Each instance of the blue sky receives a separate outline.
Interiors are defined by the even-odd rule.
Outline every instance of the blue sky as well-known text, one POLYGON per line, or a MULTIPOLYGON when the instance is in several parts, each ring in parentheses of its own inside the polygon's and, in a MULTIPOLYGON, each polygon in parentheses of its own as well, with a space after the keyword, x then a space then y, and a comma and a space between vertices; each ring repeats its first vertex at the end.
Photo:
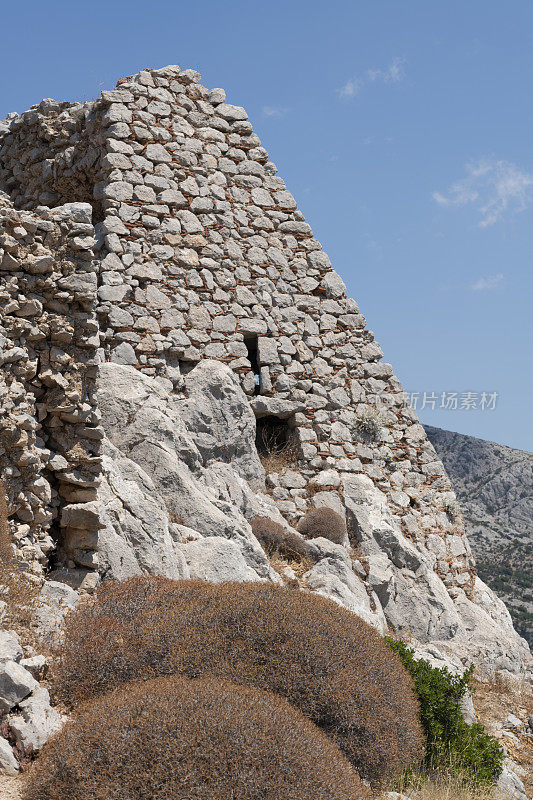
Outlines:
POLYGON ((89 4, 31 0, 3 5, 2 14, 3 41, 0 56, 0 119, 11 111, 22 111, 43 97, 80 100, 93 98, 123 75, 172 63, 201 70, 204 86, 225 88, 229 102, 245 106, 258 134, 361 309, 407 391, 418 394, 418 408, 422 421, 524 449, 533 448, 533 373, 531 360, 533 176, 532 126, 533 4, 527 0, 460 0, 364 0, 294 0, 173 2, 93 1, 89 4), (476 409, 439 409, 442 391, 446 402, 476 402, 476 409), (481 409, 482 393, 498 393, 495 410, 481 409))

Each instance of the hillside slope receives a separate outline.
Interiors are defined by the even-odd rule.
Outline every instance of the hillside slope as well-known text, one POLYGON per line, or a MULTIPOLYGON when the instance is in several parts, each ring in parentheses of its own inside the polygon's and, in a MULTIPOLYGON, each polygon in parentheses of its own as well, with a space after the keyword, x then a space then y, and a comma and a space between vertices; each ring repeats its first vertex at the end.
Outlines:
POLYGON ((533 646, 533 454, 469 436, 425 425, 427 434, 444 464, 462 507, 468 534, 480 576, 507 604, 518 632, 533 646))

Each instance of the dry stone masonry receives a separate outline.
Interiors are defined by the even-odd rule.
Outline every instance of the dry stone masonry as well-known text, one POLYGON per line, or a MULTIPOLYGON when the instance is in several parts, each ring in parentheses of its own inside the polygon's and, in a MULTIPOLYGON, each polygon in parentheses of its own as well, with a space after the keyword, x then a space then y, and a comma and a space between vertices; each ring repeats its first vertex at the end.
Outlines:
MULTIPOLYGON (((156 556, 160 571, 185 575, 201 560, 203 575, 213 574, 200 534, 237 540, 256 576, 275 578, 247 523, 260 510, 293 527, 308 509, 326 505, 347 516, 354 544, 361 543, 370 561, 355 568, 343 561, 335 577, 315 567, 307 587, 340 597, 364 587, 361 607, 380 624, 406 630, 420 611, 403 584, 437 599, 428 604, 445 609, 436 622, 429 611, 417 634, 426 639, 453 639, 468 608, 484 606, 491 623, 511 627, 505 610, 479 583, 458 505, 442 465, 358 307, 345 288, 254 131, 243 108, 227 103, 224 90, 203 88, 198 72, 171 66, 125 78, 94 102, 79 104, 45 100, 20 116, 13 114, 0 123, 1 250, 2 370, 1 465, 6 478, 16 546, 34 570, 79 571, 85 589, 95 585, 98 567, 106 576, 151 568, 144 547, 152 527, 159 525, 166 555, 156 556), (210 418, 193 413, 190 397, 198 390, 216 416, 217 400, 238 390, 248 399, 242 418, 252 410, 257 421, 258 448, 286 441, 297 446, 297 458, 291 469, 265 476, 258 464, 228 473, 229 455, 213 447, 210 418), (216 495, 217 512, 235 502, 243 514, 227 528, 193 511, 183 520, 175 489, 162 479, 156 455, 139 455, 146 430, 132 441, 140 410, 148 404, 164 423, 160 439, 179 453, 191 475, 182 496, 195 497, 191 474, 216 495), (203 361, 224 366, 224 373, 197 371, 203 361), (118 463, 127 474, 129 501, 116 473, 118 463), (216 373, 219 395, 199 383, 216 373), (120 427, 110 408, 129 414, 120 427), (117 540, 129 543, 117 561, 117 540), (226 462, 214 474, 209 461, 226 462), (99 401, 94 386, 100 375, 99 401)), ((223 560, 229 542, 217 542, 218 558, 223 560)))

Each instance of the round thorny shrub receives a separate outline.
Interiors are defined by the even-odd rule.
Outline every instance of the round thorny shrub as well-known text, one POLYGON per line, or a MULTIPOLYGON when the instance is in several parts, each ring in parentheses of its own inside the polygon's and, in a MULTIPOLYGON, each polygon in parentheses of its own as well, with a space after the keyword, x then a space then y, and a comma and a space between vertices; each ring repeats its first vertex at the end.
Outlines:
POLYGON ((434 667, 423 659, 415 659, 413 650, 404 643, 387 637, 387 641, 392 650, 398 654, 413 679, 420 703, 421 720, 426 738, 426 766, 432 769, 443 769, 455 771, 477 784, 494 783, 502 773, 504 754, 503 750, 495 738, 489 735, 480 723, 468 724, 464 719, 459 702, 471 686, 472 667, 461 676, 453 676, 446 667, 434 667))
POLYGON ((280 524, 275 522, 268 517, 260 516, 256 516, 251 521, 252 531, 269 555, 278 552, 286 556, 309 557, 309 548, 304 538, 295 531, 288 530, 280 524))
POLYGON ((287 702, 273 694, 215 679, 190 680, 173 676, 140 683, 128 684, 81 707, 71 722, 47 744, 28 777, 23 800, 165 800, 187 798, 198 800, 359 800, 368 796, 368 792, 349 763, 334 744, 314 725, 287 702))
POLYGON ((178 673, 186 677, 214 676, 271 691, 284 697, 325 731, 363 776, 377 782, 423 758, 422 733, 418 719, 419 709, 408 672, 375 630, 347 610, 326 598, 261 582, 212 584, 200 581, 178 581, 152 576, 137 576, 122 582, 103 582, 95 600, 69 615, 56 683, 58 697, 68 703, 76 703, 135 679, 178 673))
POLYGON ((309 511, 303 516, 298 525, 298 531, 309 538, 323 537, 337 544, 341 544, 347 539, 347 530, 345 521, 343 517, 329 507, 320 507, 309 511))

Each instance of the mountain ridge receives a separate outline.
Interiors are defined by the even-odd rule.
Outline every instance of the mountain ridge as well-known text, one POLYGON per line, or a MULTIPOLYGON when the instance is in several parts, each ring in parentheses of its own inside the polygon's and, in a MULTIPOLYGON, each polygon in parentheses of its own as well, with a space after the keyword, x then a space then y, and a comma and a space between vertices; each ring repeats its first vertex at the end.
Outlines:
POLYGON ((533 588, 531 579, 533 560, 533 454, 472 436, 426 425, 425 429, 451 480, 462 508, 467 532, 476 559, 479 575, 507 604, 519 633, 533 645, 533 588))

